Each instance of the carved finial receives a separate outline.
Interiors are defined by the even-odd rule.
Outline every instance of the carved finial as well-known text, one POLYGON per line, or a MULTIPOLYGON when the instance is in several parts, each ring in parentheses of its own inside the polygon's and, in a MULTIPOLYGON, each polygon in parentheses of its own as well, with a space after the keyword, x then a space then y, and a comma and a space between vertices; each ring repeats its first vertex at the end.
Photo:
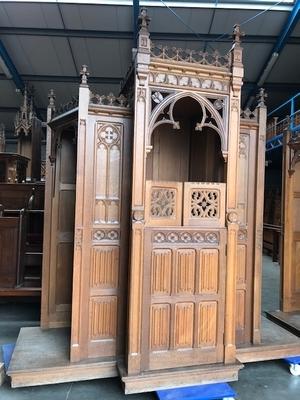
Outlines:
POLYGON ((56 97, 53 89, 50 89, 48 95, 49 103, 49 107, 53 109, 55 108, 55 101, 56 97))
POLYGON ((138 16, 138 20, 139 30, 141 31, 148 32, 148 27, 151 20, 152 19, 148 16, 147 9, 145 8, 141 8, 139 18, 138 16))
POLYGON ((241 31, 241 28, 239 24, 235 24, 233 28, 233 33, 234 43, 238 45, 240 45, 242 36, 243 37, 244 35, 245 37, 245 33, 241 31))
POLYGON ((88 66, 86 65, 82 65, 81 72, 80 70, 81 81, 81 85, 87 86, 88 76, 90 75, 88 71, 88 66))
POLYGON ((257 107, 265 107, 265 99, 269 96, 265 93, 265 89, 264 88, 260 88, 258 93, 256 97, 257 97, 258 101, 257 107))

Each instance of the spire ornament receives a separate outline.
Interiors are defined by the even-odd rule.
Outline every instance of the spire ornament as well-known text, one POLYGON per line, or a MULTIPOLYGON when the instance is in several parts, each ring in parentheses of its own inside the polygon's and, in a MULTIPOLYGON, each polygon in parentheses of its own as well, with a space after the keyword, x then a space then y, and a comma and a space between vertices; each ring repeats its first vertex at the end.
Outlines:
POLYGON ((54 110, 55 110, 55 100, 56 98, 55 93, 53 89, 50 89, 48 95, 49 103, 48 107, 54 110))
POLYGON ((149 28, 149 24, 151 20, 151 19, 148 15, 147 10, 146 8, 141 8, 139 17, 138 18, 138 24, 140 32, 147 33, 149 33, 148 26, 149 28))
POLYGON ((266 93, 264 88, 260 88, 258 93, 256 97, 258 100, 257 108, 258 107, 264 107, 266 106, 265 101, 268 96, 267 93, 266 93))
POLYGON ((240 45, 241 43, 241 38, 245 36, 245 33, 241 31, 241 28, 239 24, 235 24, 233 28, 233 32, 234 44, 236 45, 240 45))
POLYGON ((15 136, 20 136, 18 135, 23 134, 27 137, 30 133, 32 128, 32 121, 35 116, 34 107, 33 92, 33 88, 29 91, 26 84, 24 91, 23 103, 20 108, 16 115, 15 120, 15 136))
POLYGON ((88 71, 88 66, 86 65, 82 65, 81 72, 80 70, 81 81, 81 85, 84 86, 88 86, 88 76, 90 75, 88 71))

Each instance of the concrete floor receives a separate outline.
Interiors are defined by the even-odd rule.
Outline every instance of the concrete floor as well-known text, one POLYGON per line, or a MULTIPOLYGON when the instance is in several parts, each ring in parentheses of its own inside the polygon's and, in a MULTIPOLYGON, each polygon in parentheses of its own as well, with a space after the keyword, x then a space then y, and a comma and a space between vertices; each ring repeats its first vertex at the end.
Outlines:
POLYGON ((267 311, 271 311, 278 310, 280 306, 280 267, 278 263, 272 262, 272 258, 268 256, 264 255, 263 258, 262 281, 262 312, 267 311))
MULTIPOLYGON (((80 382, 26 388, 12 389, 7 381, 0 389, 0 400, 117 400, 121 399, 134 400, 148 400, 157 399, 153 393, 124 396, 119 378, 108 379, 80 382)), ((239 381, 230 384, 237 393, 237 399, 244 400, 300 400, 300 377, 294 377, 289 372, 287 364, 280 360, 276 361, 247 364, 239 375, 239 381)), ((4 343, 15 343, 20 326, 37 326, 39 317, 39 304, 12 304, 1 300, 0 305, 0 345, 4 343)), ((279 305, 279 265, 271 262, 269 257, 264 256, 262 310, 278 309, 279 305)))

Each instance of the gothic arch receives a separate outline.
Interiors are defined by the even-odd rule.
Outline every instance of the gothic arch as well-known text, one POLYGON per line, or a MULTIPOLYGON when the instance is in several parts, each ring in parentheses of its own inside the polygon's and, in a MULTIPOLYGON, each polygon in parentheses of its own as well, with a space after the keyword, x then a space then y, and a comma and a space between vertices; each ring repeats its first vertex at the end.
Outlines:
POLYGON ((151 140, 152 134, 156 127, 163 124, 171 124, 175 129, 179 128, 178 122, 173 118, 173 110, 177 101, 185 97, 189 97, 197 101, 202 110, 202 116, 201 120, 197 125, 196 129, 201 130, 205 127, 209 127, 215 130, 219 134, 221 142, 221 148, 223 155, 227 155, 228 147, 226 129, 225 123, 221 116, 210 101, 205 97, 197 93, 191 92, 182 92, 178 93, 173 93, 164 98, 155 108, 150 116, 148 132, 148 144, 151 149, 151 140), (169 114, 169 119, 164 119, 158 120, 159 115, 170 105, 169 114), (207 111, 211 114, 211 120, 208 122, 206 122, 207 115, 207 111), (214 123, 210 121, 214 119, 215 123, 214 123))

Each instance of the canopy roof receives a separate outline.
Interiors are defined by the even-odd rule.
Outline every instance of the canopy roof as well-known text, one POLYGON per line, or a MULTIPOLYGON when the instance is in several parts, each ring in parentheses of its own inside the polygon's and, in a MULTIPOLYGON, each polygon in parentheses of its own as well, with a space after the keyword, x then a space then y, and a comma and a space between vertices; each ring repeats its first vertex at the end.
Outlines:
POLYGON ((134 34, 135 26, 134 22, 138 6, 147 6, 151 18, 150 31, 152 40, 169 46, 210 51, 217 49, 223 54, 227 53, 231 46, 232 40, 230 36, 234 24, 240 23, 246 35, 243 39, 245 74, 243 92, 243 103, 246 104, 257 89, 257 83, 265 87, 269 95, 267 103, 270 110, 300 91, 300 45, 299 2, 285 0, 278 2, 269 0, 235 1, 218 0, 210 1, 166 1, 111 0, 101 1, 0 1, 0 37, 2 44, 0 55, 0 121, 6 125, 7 132, 12 132, 14 117, 22 101, 22 93, 16 91, 16 87, 22 88, 22 84, 27 82, 35 87, 35 104, 39 113, 44 119, 48 100, 47 95, 50 88, 55 90, 57 103, 67 102, 78 93, 79 72, 82 64, 88 64, 90 73, 90 84, 94 92, 103 93, 113 92, 118 94, 120 83, 126 73, 131 62, 131 49, 135 46, 134 34), (8 58, 13 65, 8 68, 8 58))

